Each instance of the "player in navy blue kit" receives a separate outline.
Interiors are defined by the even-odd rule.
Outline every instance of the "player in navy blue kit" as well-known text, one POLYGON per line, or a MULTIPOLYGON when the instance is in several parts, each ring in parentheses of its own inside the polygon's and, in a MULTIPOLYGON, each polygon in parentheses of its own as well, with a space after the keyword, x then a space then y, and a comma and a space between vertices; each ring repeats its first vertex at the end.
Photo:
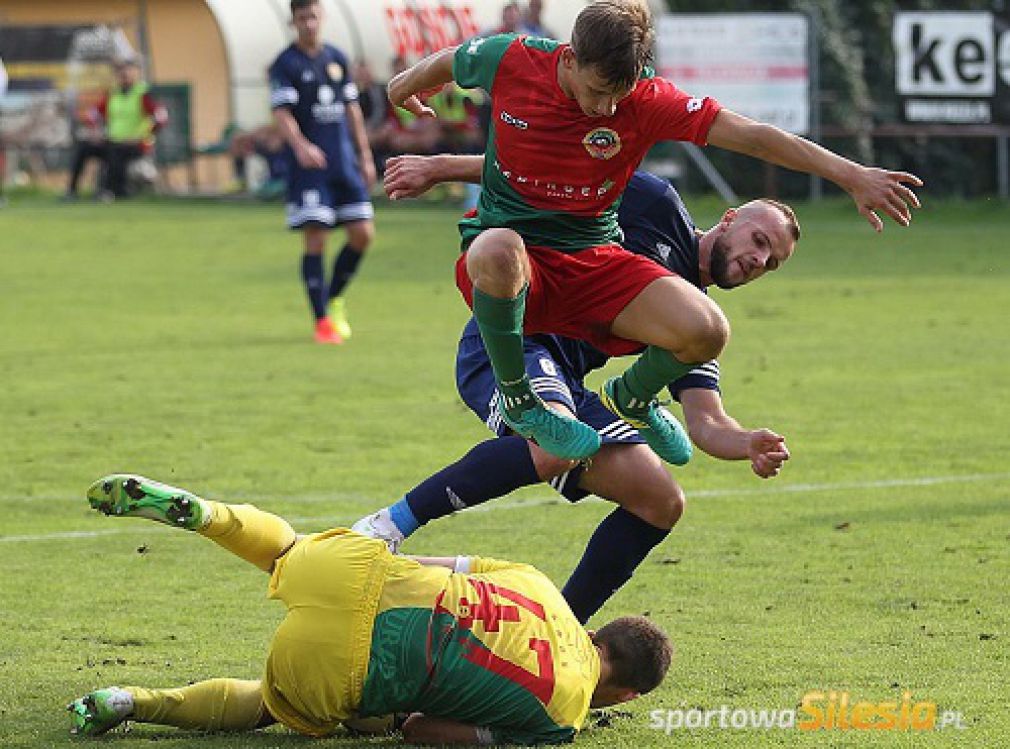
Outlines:
POLYGON ((271 101, 275 121, 287 145, 291 166, 288 191, 287 218, 289 228, 302 230, 304 238, 302 275, 316 324, 315 339, 321 343, 342 343, 351 333, 346 317, 344 292, 374 236, 373 209, 368 192, 375 180, 375 168, 358 99, 358 91, 350 76, 350 65, 341 51, 321 41, 323 13, 319 0, 291 0, 292 23, 296 31, 296 41, 281 53, 270 67, 271 101), (335 261, 330 281, 325 283, 324 252, 329 230, 342 225, 348 240, 335 261))
MULTIPOLYGON (((584 387, 584 376, 606 363, 609 357, 585 342, 553 335, 532 335, 524 338, 525 362, 535 391, 553 407, 563 409, 600 432, 603 445, 588 466, 555 457, 527 440, 511 434, 497 412, 494 373, 473 319, 465 327, 457 355, 457 384, 463 400, 499 437, 479 444, 456 463, 440 471, 407 493, 402 500, 355 523, 354 530, 385 540, 394 548, 423 523, 505 494, 526 485, 547 481, 571 502, 593 493, 620 505, 599 525, 562 593, 581 622, 586 622, 625 581, 651 550, 666 537, 683 512, 684 494, 662 463, 630 425, 603 406, 598 396, 584 387)), ((793 210, 776 201, 758 200, 727 211, 718 224, 705 232, 698 230, 675 190, 663 179, 637 171, 622 198, 618 218, 624 237, 622 245, 661 264, 701 289, 713 284, 726 289, 745 284, 782 265, 791 255, 800 234, 793 210)), ((726 460, 750 460, 754 473, 765 479, 776 475, 789 454, 783 437, 767 429, 745 429, 724 411, 720 393, 718 363, 711 360, 670 384, 669 391, 681 403, 691 439, 705 452, 726 460)), ((419 195, 438 182, 479 180, 482 157, 443 156, 427 157, 407 156, 389 160, 385 185, 392 199, 419 195)))

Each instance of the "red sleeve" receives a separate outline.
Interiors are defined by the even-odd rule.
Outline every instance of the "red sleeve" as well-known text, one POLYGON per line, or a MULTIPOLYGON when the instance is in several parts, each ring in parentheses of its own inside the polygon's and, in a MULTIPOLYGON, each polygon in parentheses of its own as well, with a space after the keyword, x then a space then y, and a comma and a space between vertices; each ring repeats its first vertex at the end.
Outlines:
POLYGON ((636 95, 642 123, 656 140, 688 141, 700 145, 706 145, 709 130, 721 106, 716 100, 709 97, 695 97, 684 92, 665 79, 657 77, 639 85, 636 95))
POLYGON ((103 120, 107 119, 107 109, 109 98, 108 94, 104 94, 101 98, 96 107, 98 113, 103 120))
POLYGON ((154 124, 155 131, 167 122, 167 110, 152 97, 150 93, 145 93, 142 99, 142 110, 151 117, 154 124))

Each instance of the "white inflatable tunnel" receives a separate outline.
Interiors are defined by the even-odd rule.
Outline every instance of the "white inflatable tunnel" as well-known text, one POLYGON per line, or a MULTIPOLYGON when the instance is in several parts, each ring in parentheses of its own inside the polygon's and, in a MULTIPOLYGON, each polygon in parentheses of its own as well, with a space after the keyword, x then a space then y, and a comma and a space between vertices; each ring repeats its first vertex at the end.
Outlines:
MULTIPOLYGON (((388 77, 393 56, 402 55, 412 62, 434 50, 499 26, 504 1, 494 0, 321 0, 325 13, 324 38, 342 49, 352 60, 365 59, 378 79, 388 77)), ((229 71, 232 119, 243 128, 255 127, 268 121, 269 113, 266 71, 274 57, 293 39, 288 0, 205 0, 216 20, 225 45, 229 71)), ((544 0, 543 22, 558 38, 567 39, 576 14, 588 3, 584 0, 544 0)), ((654 14, 662 11, 662 2, 652 0, 654 14)))

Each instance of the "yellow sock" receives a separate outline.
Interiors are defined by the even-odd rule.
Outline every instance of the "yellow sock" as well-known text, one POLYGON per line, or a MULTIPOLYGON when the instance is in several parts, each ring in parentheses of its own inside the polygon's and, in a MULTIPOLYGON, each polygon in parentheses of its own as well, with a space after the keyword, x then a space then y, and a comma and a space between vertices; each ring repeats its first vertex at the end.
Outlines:
POLYGON ((196 683, 183 688, 162 690, 133 687, 124 688, 133 696, 134 709, 130 718, 136 721, 192 729, 214 731, 234 731, 251 730, 259 726, 265 713, 260 680, 243 680, 219 678, 196 683))
POLYGON ((224 548, 269 573, 276 559, 296 541, 296 533, 286 521, 275 515, 262 511, 251 505, 236 505, 204 500, 211 508, 211 518, 208 524, 198 530, 200 534, 212 540, 224 548))

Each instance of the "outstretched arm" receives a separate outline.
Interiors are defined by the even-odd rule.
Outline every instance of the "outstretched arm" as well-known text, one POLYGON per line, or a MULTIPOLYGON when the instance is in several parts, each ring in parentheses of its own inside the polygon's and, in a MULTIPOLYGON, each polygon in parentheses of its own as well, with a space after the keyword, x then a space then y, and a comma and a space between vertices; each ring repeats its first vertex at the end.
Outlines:
POLYGON ((921 180, 913 174, 863 166, 801 137, 786 132, 774 126, 758 122, 723 108, 716 116, 708 133, 709 144, 755 157, 762 160, 798 171, 810 173, 832 181, 847 192, 856 204, 859 211, 879 233, 883 228, 883 222, 876 212, 881 211, 903 226, 908 226, 911 220, 911 207, 921 207, 917 195, 906 185, 923 186, 921 180))
POLYGON ((478 745, 491 743, 489 735, 483 735, 477 727, 448 719, 426 716, 418 712, 409 717, 402 727, 404 741, 409 744, 430 745, 478 745))
POLYGON ((446 182, 467 182, 480 184, 483 165, 483 155, 460 155, 442 154, 431 156, 405 155, 393 157, 387 160, 383 180, 384 189, 391 200, 419 197, 436 185, 446 182))
POLYGON ((430 55, 409 68, 393 77, 388 83, 387 90, 389 101, 395 106, 401 107, 417 116, 435 117, 435 112, 421 102, 417 95, 427 90, 438 88, 453 80, 453 63, 456 46, 451 46, 430 55))
POLYGON ((469 568, 469 557, 462 556, 442 557, 432 557, 407 555, 413 560, 424 566, 436 566, 443 567, 458 572, 466 572, 469 568))
POLYGON ((407 555, 413 560, 424 566, 437 566, 446 568, 458 573, 483 573, 507 569, 533 569, 526 564, 484 557, 462 555, 454 557, 439 557, 413 556, 407 555))
POLYGON ((791 456, 785 443, 785 438, 767 429, 747 430, 725 412, 718 391, 701 388, 692 388, 681 392, 680 397, 689 433, 692 439, 698 447, 714 457, 727 460, 750 460, 752 469, 761 479, 777 476, 784 462, 791 456))
POLYGON ((534 733, 525 730, 495 729, 474 726, 449 719, 427 716, 420 713, 414 713, 404 723, 402 729, 404 741, 409 744, 434 745, 539 745, 571 742, 575 732, 570 728, 558 728, 551 731, 534 733))

